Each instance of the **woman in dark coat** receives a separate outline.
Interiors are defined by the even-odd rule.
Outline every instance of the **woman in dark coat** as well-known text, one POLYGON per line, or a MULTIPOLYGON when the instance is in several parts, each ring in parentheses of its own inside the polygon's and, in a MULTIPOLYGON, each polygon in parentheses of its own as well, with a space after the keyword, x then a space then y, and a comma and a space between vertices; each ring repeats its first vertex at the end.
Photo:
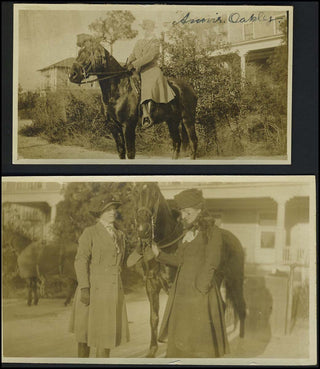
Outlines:
POLYGON ((223 303, 215 278, 215 270, 219 267, 222 242, 222 238, 219 228, 214 225, 214 220, 206 215, 203 209, 203 199, 201 191, 193 189, 181 192, 174 198, 181 211, 182 219, 186 228, 186 233, 179 245, 176 254, 170 254, 159 251, 154 244, 152 248, 157 260, 169 265, 178 267, 176 278, 170 292, 161 327, 159 337, 160 341, 168 340, 166 357, 204 358, 221 357, 228 352, 228 344, 225 325, 223 303))
POLYGON ((94 198, 91 203, 91 212, 98 216, 99 221, 94 225, 85 229, 79 240, 79 245, 75 260, 75 267, 78 283, 78 287, 75 295, 70 325, 70 330, 75 334, 78 345, 78 357, 89 357, 91 347, 96 347, 96 357, 109 357, 111 349, 129 340, 129 332, 125 300, 120 273, 125 251, 124 233, 114 227, 116 207, 120 204, 107 195, 101 195, 94 198))

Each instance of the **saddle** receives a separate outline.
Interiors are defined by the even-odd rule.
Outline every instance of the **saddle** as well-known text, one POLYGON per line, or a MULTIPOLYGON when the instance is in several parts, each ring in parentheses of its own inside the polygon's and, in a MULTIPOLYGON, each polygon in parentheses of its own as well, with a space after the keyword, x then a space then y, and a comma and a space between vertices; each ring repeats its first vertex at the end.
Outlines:
POLYGON ((141 81, 140 74, 136 72, 133 72, 131 76, 130 81, 132 89, 136 92, 140 99, 141 91, 141 81))

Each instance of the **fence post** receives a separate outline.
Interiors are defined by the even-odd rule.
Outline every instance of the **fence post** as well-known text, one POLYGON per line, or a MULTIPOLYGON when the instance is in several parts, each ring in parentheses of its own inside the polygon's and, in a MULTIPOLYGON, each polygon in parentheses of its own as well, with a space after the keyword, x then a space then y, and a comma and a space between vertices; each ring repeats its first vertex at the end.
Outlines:
POLYGON ((289 265, 290 269, 289 274, 288 284, 287 301, 286 321, 285 329, 285 333, 286 335, 290 334, 291 328, 292 313, 293 293, 294 270, 296 266, 294 263, 289 265))

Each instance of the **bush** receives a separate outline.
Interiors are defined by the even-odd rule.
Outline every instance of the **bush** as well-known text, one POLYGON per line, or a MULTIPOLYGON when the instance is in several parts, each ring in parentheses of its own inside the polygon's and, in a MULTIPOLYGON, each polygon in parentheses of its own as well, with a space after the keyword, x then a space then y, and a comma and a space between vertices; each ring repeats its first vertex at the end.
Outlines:
POLYGON ((173 26, 167 33, 168 42, 164 44, 163 71, 169 76, 183 79, 192 85, 198 97, 197 116, 199 143, 199 152, 200 156, 239 155, 262 155, 285 154, 286 150, 287 62, 287 53, 286 36, 284 31, 283 45, 276 49, 263 70, 258 65, 249 65, 246 69, 246 79, 241 76, 239 55, 233 54, 228 54, 228 45, 225 46, 226 55, 212 56, 221 45, 218 38, 209 35, 206 43, 201 41, 194 25, 188 25, 173 26))
MULTIPOLYGON (((196 124, 199 141, 198 157, 212 158, 216 156, 273 155, 282 155, 286 153, 287 141, 287 55, 286 28, 283 22, 283 44, 275 50, 273 54, 262 67, 254 64, 246 66, 246 79, 241 75, 239 55, 228 53, 228 45, 225 46, 226 55, 213 56, 215 51, 221 48, 220 38, 208 29, 207 39, 203 40, 202 24, 194 25, 177 25, 168 29, 166 37, 168 41, 163 43, 162 68, 165 75, 185 80, 192 85, 198 97, 196 116, 196 124)), ((33 111, 33 125, 24 128, 21 132, 26 135, 42 134, 51 142, 76 144, 92 149, 111 150, 115 151, 115 143, 107 129, 101 109, 101 93, 76 89, 68 91, 51 92, 37 99, 33 111)), ((162 155, 172 150, 171 139, 166 126, 162 124, 145 131, 137 129, 137 151, 147 156, 162 155)))
POLYGON ((39 91, 23 91, 20 85, 19 84, 18 93, 18 114, 20 119, 31 119, 32 117, 32 112, 40 95, 39 91))
POLYGON ((102 111, 102 105, 100 92, 96 92, 83 90, 65 90, 61 91, 53 92, 48 91, 44 96, 39 97, 32 112, 32 118, 33 124, 21 130, 21 134, 28 135, 41 134, 51 142, 56 143, 68 142, 73 140, 78 143, 80 142, 84 145, 91 146, 93 142, 100 141, 100 145, 105 144, 101 142, 101 137, 110 137, 110 133, 107 131, 102 111))

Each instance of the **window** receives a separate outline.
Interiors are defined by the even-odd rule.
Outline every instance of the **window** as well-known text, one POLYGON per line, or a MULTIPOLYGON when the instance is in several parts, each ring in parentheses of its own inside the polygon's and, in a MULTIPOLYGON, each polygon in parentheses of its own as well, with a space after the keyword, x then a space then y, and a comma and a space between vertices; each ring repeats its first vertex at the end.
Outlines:
POLYGON ((259 214, 260 237, 260 248, 263 249, 274 249, 275 247, 276 224, 276 216, 277 216, 276 212, 264 212, 259 214))
POLYGON ((249 24, 244 24, 244 36, 245 40, 250 40, 254 38, 254 32, 253 28, 254 24, 252 23, 247 23, 249 24))
POLYGON ((261 248, 266 249, 273 249, 275 246, 275 232, 266 231, 262 231, 261 233, 260 240, 260 244, 261 248))

